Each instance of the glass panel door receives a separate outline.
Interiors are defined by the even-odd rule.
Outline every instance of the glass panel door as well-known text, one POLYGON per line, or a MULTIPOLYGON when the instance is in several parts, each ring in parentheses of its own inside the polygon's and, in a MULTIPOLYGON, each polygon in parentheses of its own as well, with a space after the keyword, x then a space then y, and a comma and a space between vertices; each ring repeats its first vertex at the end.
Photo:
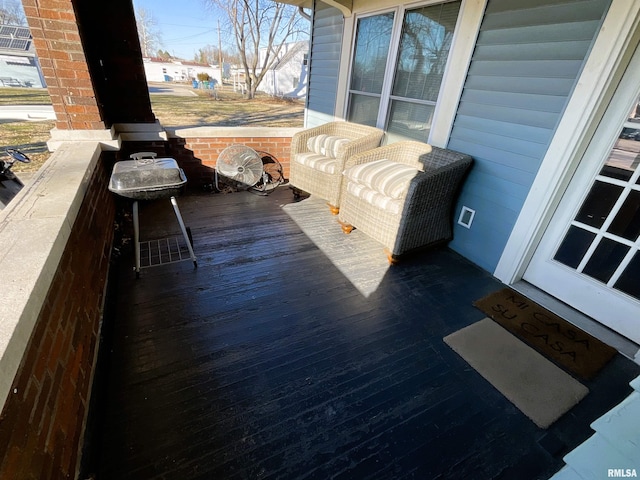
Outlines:
POLYGON ((625 123, 615 144, 569 227, 554 256, 554 260, 596 280, 610 288, 640 299, 640 201, 640 110, 636 101, 631 113, 625 123))
POLYGON ((640 345, 640 108, 640 48, 633 55, 603 114, 557 207, 524 274, 523 279, 640 345))

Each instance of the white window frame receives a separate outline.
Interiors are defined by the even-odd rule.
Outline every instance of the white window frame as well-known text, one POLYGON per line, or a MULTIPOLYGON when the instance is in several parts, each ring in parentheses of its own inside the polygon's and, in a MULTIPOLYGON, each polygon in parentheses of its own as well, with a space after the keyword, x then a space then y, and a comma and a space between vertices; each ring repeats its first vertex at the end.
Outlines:
MULTIPOLYGON (((447 145, 458 105, 486 6, 487 0, 462 0, 447 63, 435 109, 428 143, 445 148, 447 145)), ((386 7, 378 2, 379 9, 355 11, 353 15, 345 19, 338 90, 335 117, 346 119, 350 92, 352 59, 355 49, 355 37, 357 20, 366 16, 376 15, 395 10, 396 15, 381 98, 384 106, 379 109, 378 126, 386 123, 391 97, 390 83, 393 79, 401 34, 397 30, 402 28, 405 10, 443 3, 442 1, 426 1, 400 4, 396 1, 388 0, 386 7)))
POLYGON ((347 118, 348 110, 352 92, 358 95, 374 97, 380 99, 380 104, 375 125, 379 127, 385 123, 385 117, 383 117, 383 109, 385 114, 388 107, 390 86, 393 82, 394 62, 397 57, 397 50, 399 46, 399 35, 398 30, 403 25, 398 26, 398 15, 400 15, 398 8, 386 9, 354 16, 354 34, 351 43, 351 50, 347 86, 347 94, 344 106, 343 118, 347 118), (352 64, 355 54, 355 44, 358 20, 392 12, 394 13, 394 17, 389 50, 385 67, 385 74, 380 95, 351 89, 352 73, 352 64))

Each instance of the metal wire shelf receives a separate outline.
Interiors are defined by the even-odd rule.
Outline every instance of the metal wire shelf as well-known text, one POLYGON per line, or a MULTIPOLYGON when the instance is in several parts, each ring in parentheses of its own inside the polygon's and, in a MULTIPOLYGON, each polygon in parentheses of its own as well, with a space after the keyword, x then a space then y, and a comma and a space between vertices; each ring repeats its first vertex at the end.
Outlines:
POLYGON ((140 242, 140 268, 145 268, 174 263, 188 260, 192 260, 188 247, 185 242, 183 237, 178 236, 140 242))

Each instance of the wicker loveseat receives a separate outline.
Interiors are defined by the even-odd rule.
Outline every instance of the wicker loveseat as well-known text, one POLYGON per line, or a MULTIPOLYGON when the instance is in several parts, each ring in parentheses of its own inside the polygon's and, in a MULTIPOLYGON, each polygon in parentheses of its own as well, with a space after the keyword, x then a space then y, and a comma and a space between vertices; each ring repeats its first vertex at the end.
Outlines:
POLYGON ((289 181, 294 190, 294 195, 303 191, 327 200, 333 214, 337 214, 339 209, 342 180, 342 174, 346 160, 354 154, 375 148, 379 145, 384 132, 376 128, 343 121, 336 121, 298 132, 292 137, 291 148, 291 157, 289 181))
POLYGON ((390 262, 394 263, 399 255, 418 248, 450 240, 452 236, 452 210, 458 189, 473 160, 470 156, 457 152, 414 141, 403 141, 371 150, 351 157, 347 163, 344 173, 339 219, 345 233, 350 233, 354 227, 383 244, 390 262))

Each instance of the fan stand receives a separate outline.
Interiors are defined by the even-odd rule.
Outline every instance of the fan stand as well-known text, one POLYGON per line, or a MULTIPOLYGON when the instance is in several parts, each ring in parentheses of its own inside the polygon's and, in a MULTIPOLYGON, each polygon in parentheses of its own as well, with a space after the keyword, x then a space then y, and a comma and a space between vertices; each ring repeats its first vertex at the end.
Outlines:
MULTIPOLYGON (((228 174, 228 168, 223 169, 223 173, 219 173, 218 163, 214 171, 214 187, 216 191, 228 193, 235 191, 244 190, 261 195, 267 195, 283 182, 282 167, 275 157, 266 152, 253 150, 249 147, 242 145, 232 145, 223 151, 219 156, 218 160, 228 152, 234 149, 244 149, 250 151, 255 156, 255 160, 260 160, 260 177, 256 180, 252 180, 253 184, 244 184, 228 174), (223 182, 227 187, 221 187, 219 177, 223 177, 228 180, 223 182)), ((233 170, 230 175, 242 177, 253 170, 256 173, 254 169, 246 164, 233 165, 233 170)))
MULTIPOLYGON (((251 190, 255 188, 254 186, 246 186, 243 188, 238 188, 238 182, 236 182, 231 179, 227 179, 229 183, 223 183, 228 187, 226 188, 220 186, 219 179, 220 175, 219 175, 217 170, 214 170, 214 187, 217 192, 222 192, 228 188, 230 192, 244 190, 251 190)), ((264 177, 264 171, 263 174, 264 177)))

